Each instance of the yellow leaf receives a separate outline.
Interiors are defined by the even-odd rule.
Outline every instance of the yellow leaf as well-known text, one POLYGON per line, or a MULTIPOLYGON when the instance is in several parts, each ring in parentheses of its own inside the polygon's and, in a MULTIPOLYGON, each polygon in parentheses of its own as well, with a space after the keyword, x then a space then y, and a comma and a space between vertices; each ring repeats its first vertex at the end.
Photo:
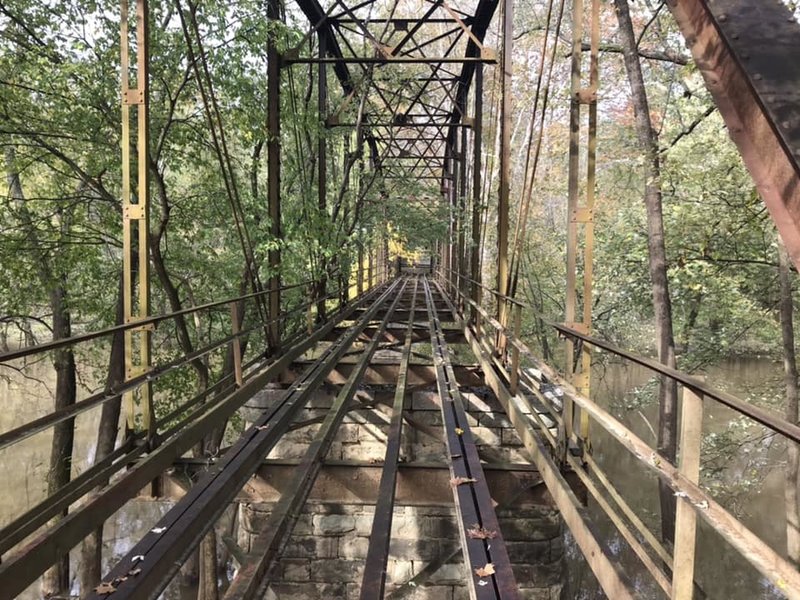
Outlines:
POLYGON ((116 587, 112 584, 107 582, 102 582, 97 586, 95 587, 94 591, 99 594, 110 594, 116 591, 116 587))
POLYGON ((487 563, 484 567, 480 568, 475 568, 475 574, 479 577, 487 577, 495 574, 495 569, 493 563, 487 563))
POLYGON ((454 487, 467 483, 473 483, 477 481, 477 480, 473 478, 460 477, 456 477, 451 479, 451 485, 454 487))
POLYGON ((497 533, 496 531, 486 529, 476 524, 469 528, 466 532, 469 537, 473 539, 492 539, 496 537, 497 533))

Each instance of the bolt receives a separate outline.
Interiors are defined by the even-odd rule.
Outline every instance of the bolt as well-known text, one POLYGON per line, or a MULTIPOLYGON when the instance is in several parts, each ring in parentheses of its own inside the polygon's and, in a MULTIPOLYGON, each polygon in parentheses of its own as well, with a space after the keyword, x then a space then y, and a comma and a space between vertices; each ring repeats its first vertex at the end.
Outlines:
POLYGON ((791 126, 790 122, 788 121, 783 121, 782 123, 781 121, 781 126, 785 129, 789 129, 791 126))
POLYGON ((718 20, 722 22, 727 21, 727 15, 725 14, 721 14, 718 20))
POLYGON ((758 74, 754 74, 753 78, 759 81, 763 79, 762 75, 757 73, 758 74))

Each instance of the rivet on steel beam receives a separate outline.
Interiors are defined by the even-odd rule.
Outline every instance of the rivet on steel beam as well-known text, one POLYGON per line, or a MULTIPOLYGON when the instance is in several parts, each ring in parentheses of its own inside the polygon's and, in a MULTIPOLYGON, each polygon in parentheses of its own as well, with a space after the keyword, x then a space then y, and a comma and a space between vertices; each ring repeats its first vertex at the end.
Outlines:
POLYGON ((753 77, 755 80, 759 80, 759 81, 763 79, 763 76, 760 74, 757 73, 753 75, 753 77))
POLYGON ((721 14, 718 19, 718 20, 722 22, 727 21, 727 15, 725 14, 721 14))

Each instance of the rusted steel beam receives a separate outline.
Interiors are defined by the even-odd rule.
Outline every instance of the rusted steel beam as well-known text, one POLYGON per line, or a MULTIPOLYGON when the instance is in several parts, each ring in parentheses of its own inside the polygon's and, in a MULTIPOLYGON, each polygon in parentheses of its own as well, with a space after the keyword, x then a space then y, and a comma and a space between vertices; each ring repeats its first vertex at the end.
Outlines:
POLYGON ((345 56, 343 57, 333 57, 321 58, 304 57, 288 58, 284 60, 284 64, 317 64, 321 63, 330 64, 380 64, 384 65, 391 64, 452 64, 481 63, 494 64, 498 61, 492 56, 463 57, 447 56, 417 57, 404 56, 394 57, 371 57, 345 56))
MULTIPOLYGON (((513 38, 513 0, 503 0, 503 16, 502 27, 503 39, 501 65, 502 74, 501 79, 500 133, 499 180, 497 215, 497 291, 504 296, 508 289, 508 251, 511 159, 510 155, 511 125, 511 106, 513 62, 512 52, 513 38)), ((506 325, 505 303, 498 302, 498 320, 506 325)))
POLYGON ((415 307, 420 279, 415 278, 411 307, 392 408, 392 414, 387 435, 387 445, 373 521, 360 594, 360 600, 381 600, 384 596, 387 564, 389 551, 402 430, 403 410, 406 395, 408 367, 410 360, 413 340, 415 307))
POLYGON ((456 508, 459 515, 458 522, 464 559, 469 571, 468 582, 470 597, 477 600, 520 597, 485 477, 450 361, 449 351, 441 333, 439 317, 433 306, 433 297, 426 277, 424 283, 429 325, 449 463, 452 478, 451 482, 456 508))
MULTIPOLYGON (((310 502, 374 504, 378 501, 378 488, 383 469, 383 464, 344 460, 325 460, 308 498, 310 502)), ((452 506, 453 498, 448 465, 440 462, 399 463, 395 506, 452 506)), ((499 502, 508 504, 512 499, 527 506, 551 506, 552 502, 543 485, 518 498, 519 493, 540 481, 536 467, 526 464, 483 463, 483 468, 492 497, 499 502)), ((256 473, 245 485, 235 499, 241 502, 278 502, 289 486, 300 463, 299 459, 266 459, 259 467, 256 473)), ((191 475, 208 469, 208 461, 194 463, 189 459, 179 459, 174 470, 162 476, 163 497, 177 501, 185 495, 194 480, 191 475)), ((437 426, 431 433, 440 434, 437 426)), ((406 414, 405 422, 414 427, 409 421, 406 414)))
POLYGON ((361 354, 358 365, 336 398, 324 421, 294 474, 287 490, 281 495, 281 499, 271 513, 264 528, 252 546, 235 578, 225 595, 225 600, 253 600, 267 584, 270 569, 296 523, 297 514, 305 502, 319 472, 321 464, 357 390, 364 372, 379 344, 384 330, 407 285, 407 281, 403 281, 401 289, 390 306, 386 317, 370 343, 361 354))
POLYGON ((739 151, 773 219, 795 265, 800 267, 800 90, 800 26, 785 5, 778 0, 714 0, 668 0, 668 4, 685 38, 697 65, 739 151))
MULTIPOLYGON (((280 105, 281 57, 278 50, 276 35, 277 29, 273 29, 268 37, 267 46, 267 116, 269 137, 267 142, 268 164, 268 211, 270 219, 270 230, 273 240, 279 240, 281 236, 281 207, 280 194, 281 180, 280 157, 281 153, 280 136, 280 105)), ((280 285, 281 279, 279 270, 281 261, 280 248, 275 244, 271 244, 268 254, 268 262, 270 270, 270 276, 268 284, 269 292, 269 317, 272 322, 269 327, 267 344, 270 353, 275 354, 280 350, 280 325, 277 319, 281 309, 280 298, 280 285)), ((267 0, 267 19, 274 21, 280 21, 280 0, 267 0)))
MULTIPOLYGON (((481 223, 483 211, 482 202, 482 183, 481 179, 483 112, 483 65, 477 65, 475 69, 475 112, 473 130, 473 152, 472 215, 470 266, 470 273, 472 284, 471 297, 476 303, 480 303, 481 256, 481 223)), ((472 317, 473 321, 477 318, 473 312, 472 317)))

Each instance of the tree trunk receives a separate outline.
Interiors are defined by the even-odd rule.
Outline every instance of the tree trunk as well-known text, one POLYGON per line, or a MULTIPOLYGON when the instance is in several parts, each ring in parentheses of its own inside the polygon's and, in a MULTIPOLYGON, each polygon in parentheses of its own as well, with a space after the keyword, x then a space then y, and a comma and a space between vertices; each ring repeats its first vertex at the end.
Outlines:
MULTIPOLYGON (((657 135, 652 125, 646 92, 627 0, 615 0, 625 65, 630 85, 635 115, 635 123, 638 140, 645 157, 645 182, 644 201, 646 206, 648 233, 649 270, 652 283, 653 299, 659 361, 667 366, 676 367, 671 307, 668 284, 667 267, 663 225, 660 167, 657 135)), ((677 387, 673 380, 662 376, 659 394, 658 452, 671 462, 675 462, 677 446, 677 387)), ((674 537, 675 499, 669 486, 660 480, 661 520, 662 538, 671 542, 674 537)))
MULTIPOLYGON (((70 481, 74 435, 74 417, 54 426, 48 480, 48 496, 52 496, 62 487, 70 481)), ((74 354, 71 348, 63 348, 54 352, 55 359, 56 381, 55 410, 65 409, 76 402, 76 378, 74 354)), ((50 302, 53 313, 53 340, 71 337, 71 316, 66 304, 67 294, 63 279, 61 284, 52 289, 50 296, 50 302)), ((42 581, 42 592, 45 597, 58 594, 65 595, 69 593, 70 586, 69 575, 69 556, 67 552, 44 575, 42 581)), ((56 522, 68 514, 66 508, 56 520, 56 522)))
MULTIPOLYGON (((780 322, 781 326, 785 375, 786 405, 785 415, 787 420, 793 423, 798 423, 798 373, 794 341, 793 318, 793 299, 790 275, 789 258, 782 243, 779 243, 780 322)), ((788 451, 786 471, 785 495, 787 546, 787 558, 796 565, 800 565, 800 507, 798 503, 798 485, 800 466, 800 453, 797 444, 787 440, 788 451)))
MULTIPOLYGON (((86 596, 99 583, 102 576, 102 550, 103 528, 102 525, 85 539, 81 549, 82 569, 80 576, 80 587, 82 596, 86 596)), ((95 464, 113 452, 117 439, 121 408, 121 397, 119 395, 103 404, 99 426, 95 457, 95 464)), ((124 332, 113 334, 105 390, 111 389, 124 381, 124 332)), ((119 287, 115 313, 115 324, 121 324, 124 318, 123 299, 123 281, 120 275, 119 287)))
MULTIPOLYGON (((13 146, 6 146, 4 154, 9 194, 18 213, 22 227, 32 247, 38 250, 38 273, 42 288, 48 291, 50 308, 52 312, 52 340, 64 339, 71 336, 71 316, 67 301, 66 275, 57 275, 51 270, 52 258, 42 247, 36 227, 26 201, 16 164, 16 158, 13 146)), ((49 469, 47 477, 48 496, 52 496, 70 480, 74 432, 74 417, 54 426, 49 469)), ((56 373, 56 388, 54 410, 59 410, 74 404, 76 400, 76 375, 74 354, 70 347, 54 350, 54 366, 56 373)), ((43 597, 69 593, 69 556, 67 552, 42 576, 41 589, 43 597)), ((62 231, 65 227, 65 216, 59 212, 62 231)), ((56 522, 67 514, 67 509, 52 521, 56 522)))

